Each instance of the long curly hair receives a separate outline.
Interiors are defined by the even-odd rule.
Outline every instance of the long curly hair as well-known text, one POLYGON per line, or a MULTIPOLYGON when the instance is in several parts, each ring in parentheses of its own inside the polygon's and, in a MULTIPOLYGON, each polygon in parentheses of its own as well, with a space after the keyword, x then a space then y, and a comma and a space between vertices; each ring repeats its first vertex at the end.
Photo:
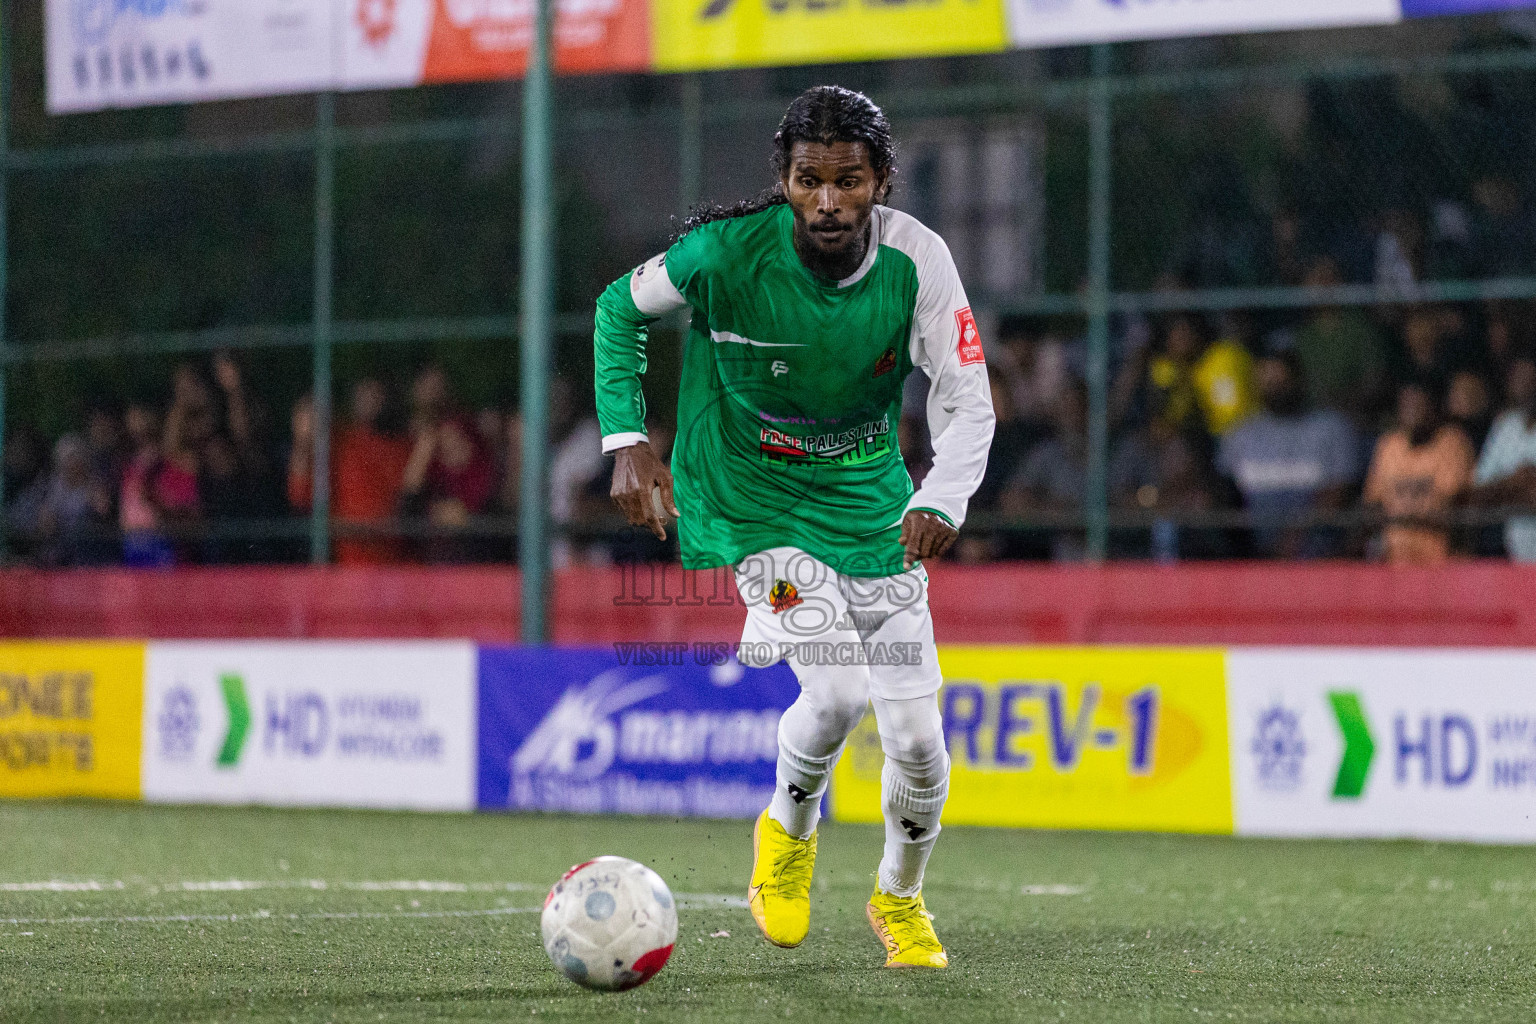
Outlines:
POLYGON ((896 149, 888 119, 882 110, 863 93, 833 85, 808 88, 790 104, 775 134, 771 165, 776 180, 774 185, 754 196, 729 205, 702 204, 691 209, 678 234, 679 238, 701 226, 715 221, 751 215, 787 202, 780 183, 796 142, 811 142, 829 145, 839 142, 864 144, 876 173, 886 175, 887 183, 884 193, 877 201, 884 202, 890 191, 890 181, 896 174, 896 149))

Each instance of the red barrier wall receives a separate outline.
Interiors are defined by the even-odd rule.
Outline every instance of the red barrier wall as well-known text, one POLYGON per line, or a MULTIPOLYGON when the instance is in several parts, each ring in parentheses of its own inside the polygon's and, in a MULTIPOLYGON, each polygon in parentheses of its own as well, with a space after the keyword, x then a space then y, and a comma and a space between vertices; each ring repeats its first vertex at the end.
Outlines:
MULTIPOLYGON (((931 599, 939 642, 1536 646, 1536 568, 1476 561, 1427 570, 1341 564, 1228 563, 1165 567, 1129 563, 1093 568, 1015 564, 974 568, 941 565, 932 570, 931 599)), ((192 568, 172 571, 93 570, 0 572, 0 634, 10 637, 255 638, 462 638, 505 642, 517 637, 518 573, 497 567, 279 568, 192 568)), ((671 568, 626 574, 617 569, 582 569, 557 574, 551 630, 555 642, 601 644, 616 640, 738 640, 743 614, 726 573, 686 574, 671 568)))

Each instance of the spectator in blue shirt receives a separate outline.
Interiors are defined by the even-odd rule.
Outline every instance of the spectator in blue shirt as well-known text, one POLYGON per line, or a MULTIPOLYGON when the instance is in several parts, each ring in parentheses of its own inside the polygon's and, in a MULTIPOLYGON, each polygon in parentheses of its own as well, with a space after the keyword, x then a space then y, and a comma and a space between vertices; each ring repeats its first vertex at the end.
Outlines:
POLYGON ((1339 553, 1340 530, 1304 526, 1303 521, 1315 514, 1343 508, 1360 477, 1360 445, 1354 429, 1346 418, 1333 410, 1308 410, 1300 361, 1293 352, 1268 355, 1259 361, 1257 373, 1263 411, 1234 428, 1221 439, 1216 465, 1234 483, 1252 517, 1254 544, 1261 555, 1295 558, 1323 557, 1339 553))

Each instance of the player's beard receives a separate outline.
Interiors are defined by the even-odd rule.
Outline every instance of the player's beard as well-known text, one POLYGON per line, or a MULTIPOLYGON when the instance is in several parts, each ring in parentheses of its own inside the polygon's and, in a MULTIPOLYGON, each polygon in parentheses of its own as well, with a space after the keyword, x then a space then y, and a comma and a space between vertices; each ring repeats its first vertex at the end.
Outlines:
POLYGON ((805 266, 818 276, 833 281, 841 281, 853 275, 861 264, 866 254, 870 227, 870 220, 848 232, 848 242, 839 249, 827 250, 816 244, 811 226, 796 217, 796 252, 805 266))

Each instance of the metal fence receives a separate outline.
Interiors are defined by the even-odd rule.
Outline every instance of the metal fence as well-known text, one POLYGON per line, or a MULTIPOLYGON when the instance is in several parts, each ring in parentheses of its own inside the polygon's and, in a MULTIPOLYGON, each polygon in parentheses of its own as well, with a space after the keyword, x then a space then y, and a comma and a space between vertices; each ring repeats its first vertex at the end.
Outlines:
MULTIPOLYGON (((1536 298, 1536 276, 1509 276, 1423 281, 1406 285, 1353 284, 1317 287, 1254 284, 1165 290, 1116 269, 1117 233, 1124 219, 1116 189, 1118 131, 1148 103, 1254 94, 1269 90, 1418 81, 1499 81, 1536 76, 1536 51, 1506 42, 1468 52, 1433 52, 1411 57, 1336 57, 1160 73, 1123 71, 1116 61, 1129 47, 1096 46, 1090 51, 1086 72, 884 90, 878 98, 896 120, 1013 115, 1027 111, 1075 124, 1085 142, 1083 232, 1081 289, 976 296, 977 305, 1005 315, 1081 317, 1087 339, 1086 380, 1089 399, 1089 452, 1085 506, 1080 521, 1088 559, 1106 558, 1112 526, 1146 526, 1139 514, 1111 514, 1106 482, 1110 443, 1109 397, 1112 317, 1172 310, 1220 311, 1536 298)), ((626 105, 562 107, 549 128, 511 116, 433 119, 359 127, 337 125, 335 96, 316 95, 311 128, 209 142, 187 138, 48 148, 15 148, 9 143, 12 61, 0 52, 0 296, 6 288, 8 186, 26 176, 105 173, 114 168, 302 159, 314 168, 312 315, 307 323, 283 322, 94 338, 10 338, 0 303, 0 430, 5 422, 6 382, 18 367, 122 355, 206 352, 219 349, 310 349, 314 394, 329 396, 336 347, 450 340, 515 339, 523 330, 517 313, 346 320, 333 313, 336 236, 335 196, 338 155, 367 149, 520 137, 524 157, 548 146, 552 134, 601 133, 616 124, 637 124, 672 134, 676 148, 678 203, 684 208, 702 195, 707 141, 717 130, 744 124, 773 125, 784 107, 784 94, 741 100, 711 88, 721 77, 690 76, 662 103, 646 98, 626 105)), ((315 510, 305 530, 312 561, 327 561, 333 527, 325 506, 324 458, 316 457, 315 510)), ((546 519, 539 487, 525 487, 520 529, 526 535, 546 519)), ((557 332, 577 336, 590 328, 591 309, 570 307, 554 317, 557 332)), ((230 525, 233 536, 294 536, 296 523, 251 523, 230 525)), ((1016 527, 1058 528, 1057 516, 1011 521, 1016 527)), ((509 518, 478 523, 488 533, 516 533, 509 518)), ((542 406, 532 403, 530 429, 541 430, 542 406)), ((8 24, 0 26, 0 46, 11 46, 8 24)), ((322 417, 316 440, 322 447, 329 432, 322 417)), ((525 384, 543 371, 523 366, 525 384)), ((991 517, 1000 529, 1011 522, 991 517)))

